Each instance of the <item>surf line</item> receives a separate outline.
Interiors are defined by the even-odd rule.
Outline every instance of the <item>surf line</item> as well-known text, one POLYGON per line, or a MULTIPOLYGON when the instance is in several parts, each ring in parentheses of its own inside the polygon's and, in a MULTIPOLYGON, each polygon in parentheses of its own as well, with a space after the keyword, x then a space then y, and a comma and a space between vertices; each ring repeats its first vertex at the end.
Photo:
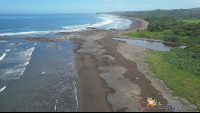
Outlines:
POLYGON ((17 80, 13 80, 7 83, 2 87, 0 88, 0 92, 1 92, 6 89, 7 86, 11 84, 15 81, 17 80))
POLYGON ((4 53, 0 58, 0 62, 6 55, 6 53, 4 53))
POLYGON ((2 92, 6 87, 5 85, 4 87, 0 88, 0 92, 2 92))

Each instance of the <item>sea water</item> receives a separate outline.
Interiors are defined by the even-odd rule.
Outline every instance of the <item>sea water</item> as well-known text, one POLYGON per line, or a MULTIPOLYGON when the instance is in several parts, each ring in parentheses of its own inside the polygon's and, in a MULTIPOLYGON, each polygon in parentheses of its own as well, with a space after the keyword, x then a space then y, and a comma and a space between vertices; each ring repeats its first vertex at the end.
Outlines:
POLYGON ((112 28, 117 29, 124 29, 128 28, 131 22, 131 21, 124 19, 116 17, 118 16, 107 15, 101 14, 103 15, 87 14, 41 14, 19 15, 1 14, 0 17, 0 36, 29 35, 27 36, 33 35, 37 35, 37 34, 41 35, 52 34, 60 32, 71 32, 82 31, 87 29, 87 27, 93 27, 103 29, 108 29, 112 28))
POLYGON ((78 46, 69 41, 59 42, 48 42, 44 43, 37 41, 29 41, 24 39, 24 37, 49 37, 56 38, 62 36, 58 33, 62 32, 77 33, 88 30, 88 27, 93 27, 106 30, 113 29, 124 29, 128 28, 131 22, 125 19, 110 15, 81 14, 12 14, 4 14, 0 16, 0 112, 7 111, 64 111, 77 111, 78 103, 75 85, 78 77, 74 65, 74 55, 73 50, 78 46))

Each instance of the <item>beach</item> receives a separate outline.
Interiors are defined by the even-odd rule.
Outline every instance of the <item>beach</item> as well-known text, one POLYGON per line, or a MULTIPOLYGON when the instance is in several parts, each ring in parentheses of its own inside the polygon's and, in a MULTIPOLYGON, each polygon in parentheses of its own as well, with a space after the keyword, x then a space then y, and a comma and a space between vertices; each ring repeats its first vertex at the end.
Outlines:
POLYGON ((128 28, 131 21, 115 16, 109 15, 81 14, 54 14, 40 15, 36 14, 30 15, 23 14, 25 15, 2 15, 0 18, 5 21, 5 26, 1 26, 0 41, 0 107, 0 111, 38 111, 42 111, 73 112, 77 111, 78 104, 76 84, 78 77, 75 68, 90 69, 89 71, 84 71, 80 72, 87 75, 95 75, 95 76, 90 76, 82 82, 85 84, 85 82, 90 83, 85 85, 85 88, 80 88, 79 90, 83 89, 82 94, 87 91, 90 93, 84 95, 91 98, 91 103, 85 101, 88 106, 89 111, 94 111, 94 110, 90 110, 92 106, 95 110, 97 105, 94 104, 95 108, 91 105, 93 100, 100 105, 106 105, 108 109, 100 107, 105 111, 111 111, 112 106, 107 101, 107 92, 110 92, 111 88, 107 87, 107 83, 103 79, 96 76, 100 74, 100 71, 96 69, 99 67, 99 59, 95 61, 95 57, 89 54, 99 55, 103 52, 99 51, 95 52, 95 48, 98 46, 100 47, 98 43, 93 43, 93 37, 97 34, 103 34, 108 32, 116 31, 119 29, 124 29, 128 28), (80 45, 95 47, 93 51, 89 51, 88 56, 82 55, 88 51, 83 49, 78 50, 78 48, 85 48, 80 45), (90 41, 83 45, 84 37, 90 36, 91 42, 90 41), (72 37, 79 37, 76 44, 69 40, 74 38, 72 37), (82 57, 80 60, 75 67, 75 57, 82 57), (75 55, 73 51, 76 47, 80 55, 75 55), (18 24, 14 27, 10 22, 18 24), (99 87, 93 86, 93 84, 98 84, 99 87), (94 83, 89 79, 89 77, 93 79, 94 83), (92 92, 99 95, 93 95, 92 92), (20 19, 24 19, 23 23, 20 19), (100 98, 96 101, 96 97, 100 98), (91 96, 96 96, 95 99, 91 96), (95 92, 99 90, 99 92, 95 93, 95 92))
POLYGON ((130 112, 155 111, 162 111, 160 112, 171 111, 164 109, 141 109, 147 107, 140 104, 146 102, 146 97, 150 98, 153 97, 157 100, 164 105, 175 103, 180 105, 180 102, 173 96, 171 91, 166 87, 162 81, 157 79, 153 76, 147 76, 146 73, 149 69, 148 64, 144 63, 144 59, 140 58, 134 57, 133 52, 142 52, 149 49, 143 47, 127 44, 125 42, 112 39, 113 38, 128 38, 120 35, 123 33, 134 32, 138 29, 142 30, 147 28, 148 24, 146 21, 134 18, 122 17, 128 19, 132 22, 129 28, 124 30, 110 31, 88 32, 82 33, 77 37, 70 38, 70 40, 77 44, 77 49, 74 50, 75 54, 75 59, 76 71, 78 75, 78 79, 76 85, 77 90, 78 106, 77 112, 113 112, 126 111, 130 112))
MULTIPOLYGON (((5 32, 0 34, 3 38, 0 38, 1 45, 0 54, 1 52, 0 61, 1 72, 0 79, 0 104, 1 106, 0 111, 41 111, 76 112, 112 112, 157 111, 174 111, 166 104, 175 104, 180 105, 178 98, 172 95, 173 91, 168 88, 163 81, 154 77, 155 73, 151 72, 149 65, 145 61, 147 56, 146 51, 151 49, 135 45, 129 44, 124 41, 115 39, 138 39, 120 35, 123 33, 134 32, 139 29, 141 30, 146 29, 149 23, 141 19, 108 15, 81 15, 75 14, 67 15, 52 15, 59 20, 49 29, 49 23, 54 22, 54 18, 49 15, 37 15, 33 15, 28 19, 27 24, 30 24, 35 21, 35 18, 49 20, 43 26, 32 26, 30 30, 26 28, 26 24, 20 24, 22 29, 16 28, 14 32, 5 32), (166 106, 161 108, 146 108, 148 103, 146 98, 151 98, 153 97, 160 103, 166 106), (67 23, 65 19, 70 17, 80 20, 80 24, 73 19, 67 23), (83 16, 86 20, 82 22, 79 16, 83 16), (92 16, 95 21, 90 20, 92 16), (61 24, 60 20, 65 20, 61 24), (140 56, 136 55, 138 54, 143 54, 140 56), (70 23, 76 23, 77 25, 70 23), (39 30, 42 27, 42 31, 39 30), (91 21, 91 23, 86 23, 91 21)), ((16 19, 15 21, 28 16, 24 15, 21 17, 16 19)), ((15 16, 11 16, 10 18, 15 18, 15 16)), ((162 42, 160 39, 156 42, 162 42)), ((176 111, 180 111, 178 108, 176 111)))

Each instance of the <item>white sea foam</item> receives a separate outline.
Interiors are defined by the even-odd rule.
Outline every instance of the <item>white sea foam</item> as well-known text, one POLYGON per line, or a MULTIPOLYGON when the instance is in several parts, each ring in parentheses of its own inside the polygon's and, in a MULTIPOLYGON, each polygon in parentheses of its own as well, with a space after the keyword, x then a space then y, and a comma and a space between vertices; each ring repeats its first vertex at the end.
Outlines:
POLYGON ((25 72, 26 67, 29 63, 29 61, 31 57, 33 50, 34 52, 35 47, 33 47, 24 51, 20 51, 18 54, 19 59, 15 59, 18 60, 20 60, 20 63, 19 64, 14 66, 14 67, 1 70, 0 69, 0 73, 3 73, 0 75, 0 79, 6 80, 15 79, 19 79, 22 74, 23 76, 24 70, 25 72))
POLYGON ((27 31, 29 32, 24 32, 10 33, 1 33, 0 36, 8 36, 17 35, 21 35, 34 34, 47 34, 51 32, 52 31, 27 31))
POLYGON ((71 28, 75 29, 73 28, 86 27, 90 25, 91 24, 86 24, 82 25, 72 26, 66 26, 61 28, 68 29, 73 29, 71 28))
POLYGON ((56 106, 55 104, 54 109, 56 112, 56 106))
MULTIPOLYGON (((74 89, 75 87, 74 91, 76 95, 75 96, 76 101, 77 105, 76 110, 77 112, 78 106, 78 102, 79 104, 78 100, 77 95, 76 83, 77 82, 73 81, 74 89)), ((75 72, 76 72, 76 71, 75 70, 75 72)))
POLYGON ((11 50, 9 49, 4 50, 7 52, 11 50))
POLYGON ((66 32, 73 32, 77 31, 86 30, 87 28, 90 24, 84 24, 84 25, 70 26, 61 27, 64 29, 67 29, 62 31, 66 32))
POLYGON ((103 14, 100 16, 95 18, 99 18, 102 19, 102 22, 100 22, 93 24, 87 24, 72 26, 66 26, 60 27, 63 29, 55 30, 39 31, 30 31, 24 32, 8 33, 0 33, 0 36, 5 36, 20 35, 25 35, 40 34, 42 35, 54 33, 65 32, 75 32, 85 30, 87 30, 87 27, 94 27, 96 28, 104 26, 110 24, 108 29, 111 28, 116 28, 117 30, 117 27, 120 23, 119 19, 120 20, 119 18, 118 20, 118 16, 108 15, 103 14), (113 22, 113 26, 112 24, 113 22))
POLYGON ((10 33, 0 33, 0 36, 7 36, 20 35, 25 35, 38 34, 44 35, 53 33, 64 32, 69 32, 66 30, 51 30, 53 31, 47 30, 49 31, 34 31, 24 32, 10 33))
POLYGON ((4 40, 0 40, 0 42, 9 42, 5 40, 4 40))
POLYGON ((98 27, 103 26, 108 24, 112 24, 110 23, 114 22, 114 20, 108 19, 105 20, 105 21, 95 24, 94 24, 88 27, 98 27))
POLYGON ((6 55, 6 53, 4 53, 0 58, 0 62, 6 55))
POLYGON ((9 46, 15 45, 14 44, 14 43, 10 43, 9 46))
POLYGON ((119 25, 119 24, 122 22, 118 19, 112 27, 112 28, 117 29, 119 25))
POLYGON ((113 23, 115 20, 114 16, 106 15, 108 16, 102 15, 105 17, 98 17, 104 20, 103 22, 97 23, 90 26, 91 27, 99 27, 109 24, 113 23))
POLYGON ((46 72, 44 71, 40 74, 44 74, 46 72))
POLYGON ((0 88, 0 92, 2 92, 6 87, 5 85, 4 87, 0 88))
POLYGON ((25 66, 29 64, 29 62, 26 62, 21 65, 24 66, 25 66))
POLYGON ((109 17, 110 18, 106 17, 100 17, 105 21, 97 23, 90 25, 92 24, 88 24, 73 26, 66 26, 61 28, 67 29, 65 31, 69 32, 73 32, 77 31, 86 30, 88 26, 89 27, 93 27, 97 28, 105 25, 110 24, 114 22, 114 20, 109 17))

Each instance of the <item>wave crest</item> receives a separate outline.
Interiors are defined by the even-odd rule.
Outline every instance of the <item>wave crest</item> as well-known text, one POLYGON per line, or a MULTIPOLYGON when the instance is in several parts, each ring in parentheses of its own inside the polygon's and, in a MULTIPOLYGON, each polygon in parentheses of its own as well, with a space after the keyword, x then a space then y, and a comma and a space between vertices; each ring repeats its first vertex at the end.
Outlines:
MULTIPOLYGON (((85 30, 87 30, 88 27, 96 27, 94 28, 104 27, 106 27, 102 29, 111 29, 109 28, 122 29, 118 27, 120 24, 128 24, 126 23, 128 22, 129 24, 132 22, 128 21, 127 22, 125 23, 124 23, 120 20, 122 19, 117 17, 119 16, 108 15, 102 14, 101 16, 95 17, 101 19, 102 21, 97 23, 91 24, 87 24, 71 26, 62 26, 61 29, 54 30, 38 31, 30 31, 24 32, 8 33, 0 33, 0 36, 5 36, 22 35, 28 35, 35 34, 35 35, 39 34, 44 35, 53 33, 66 32, 77 32, 85 30)), ((124 20, 126 20, 125 18, 124 20)))
POLYGON ((19 79, 20 77, 24 72, 26 68, 26 64, 27 65, 29 64, 29 60, 31 59, 32 52, 34 51, 35 47, 32 47, 32 48, 25 50, 27 51, 22 51, 18 53, 19 57, 21 57, 22 61, 19 61, 21 62, 17 65, 11 68, 4 69, 0 70, 0 71, 2 74, 0 75, 0 79, 6 80, 15 79, 19 79))
POLYGON ((4 53, 0 58, 0 62, 6 55, 6 53, 4 53))

